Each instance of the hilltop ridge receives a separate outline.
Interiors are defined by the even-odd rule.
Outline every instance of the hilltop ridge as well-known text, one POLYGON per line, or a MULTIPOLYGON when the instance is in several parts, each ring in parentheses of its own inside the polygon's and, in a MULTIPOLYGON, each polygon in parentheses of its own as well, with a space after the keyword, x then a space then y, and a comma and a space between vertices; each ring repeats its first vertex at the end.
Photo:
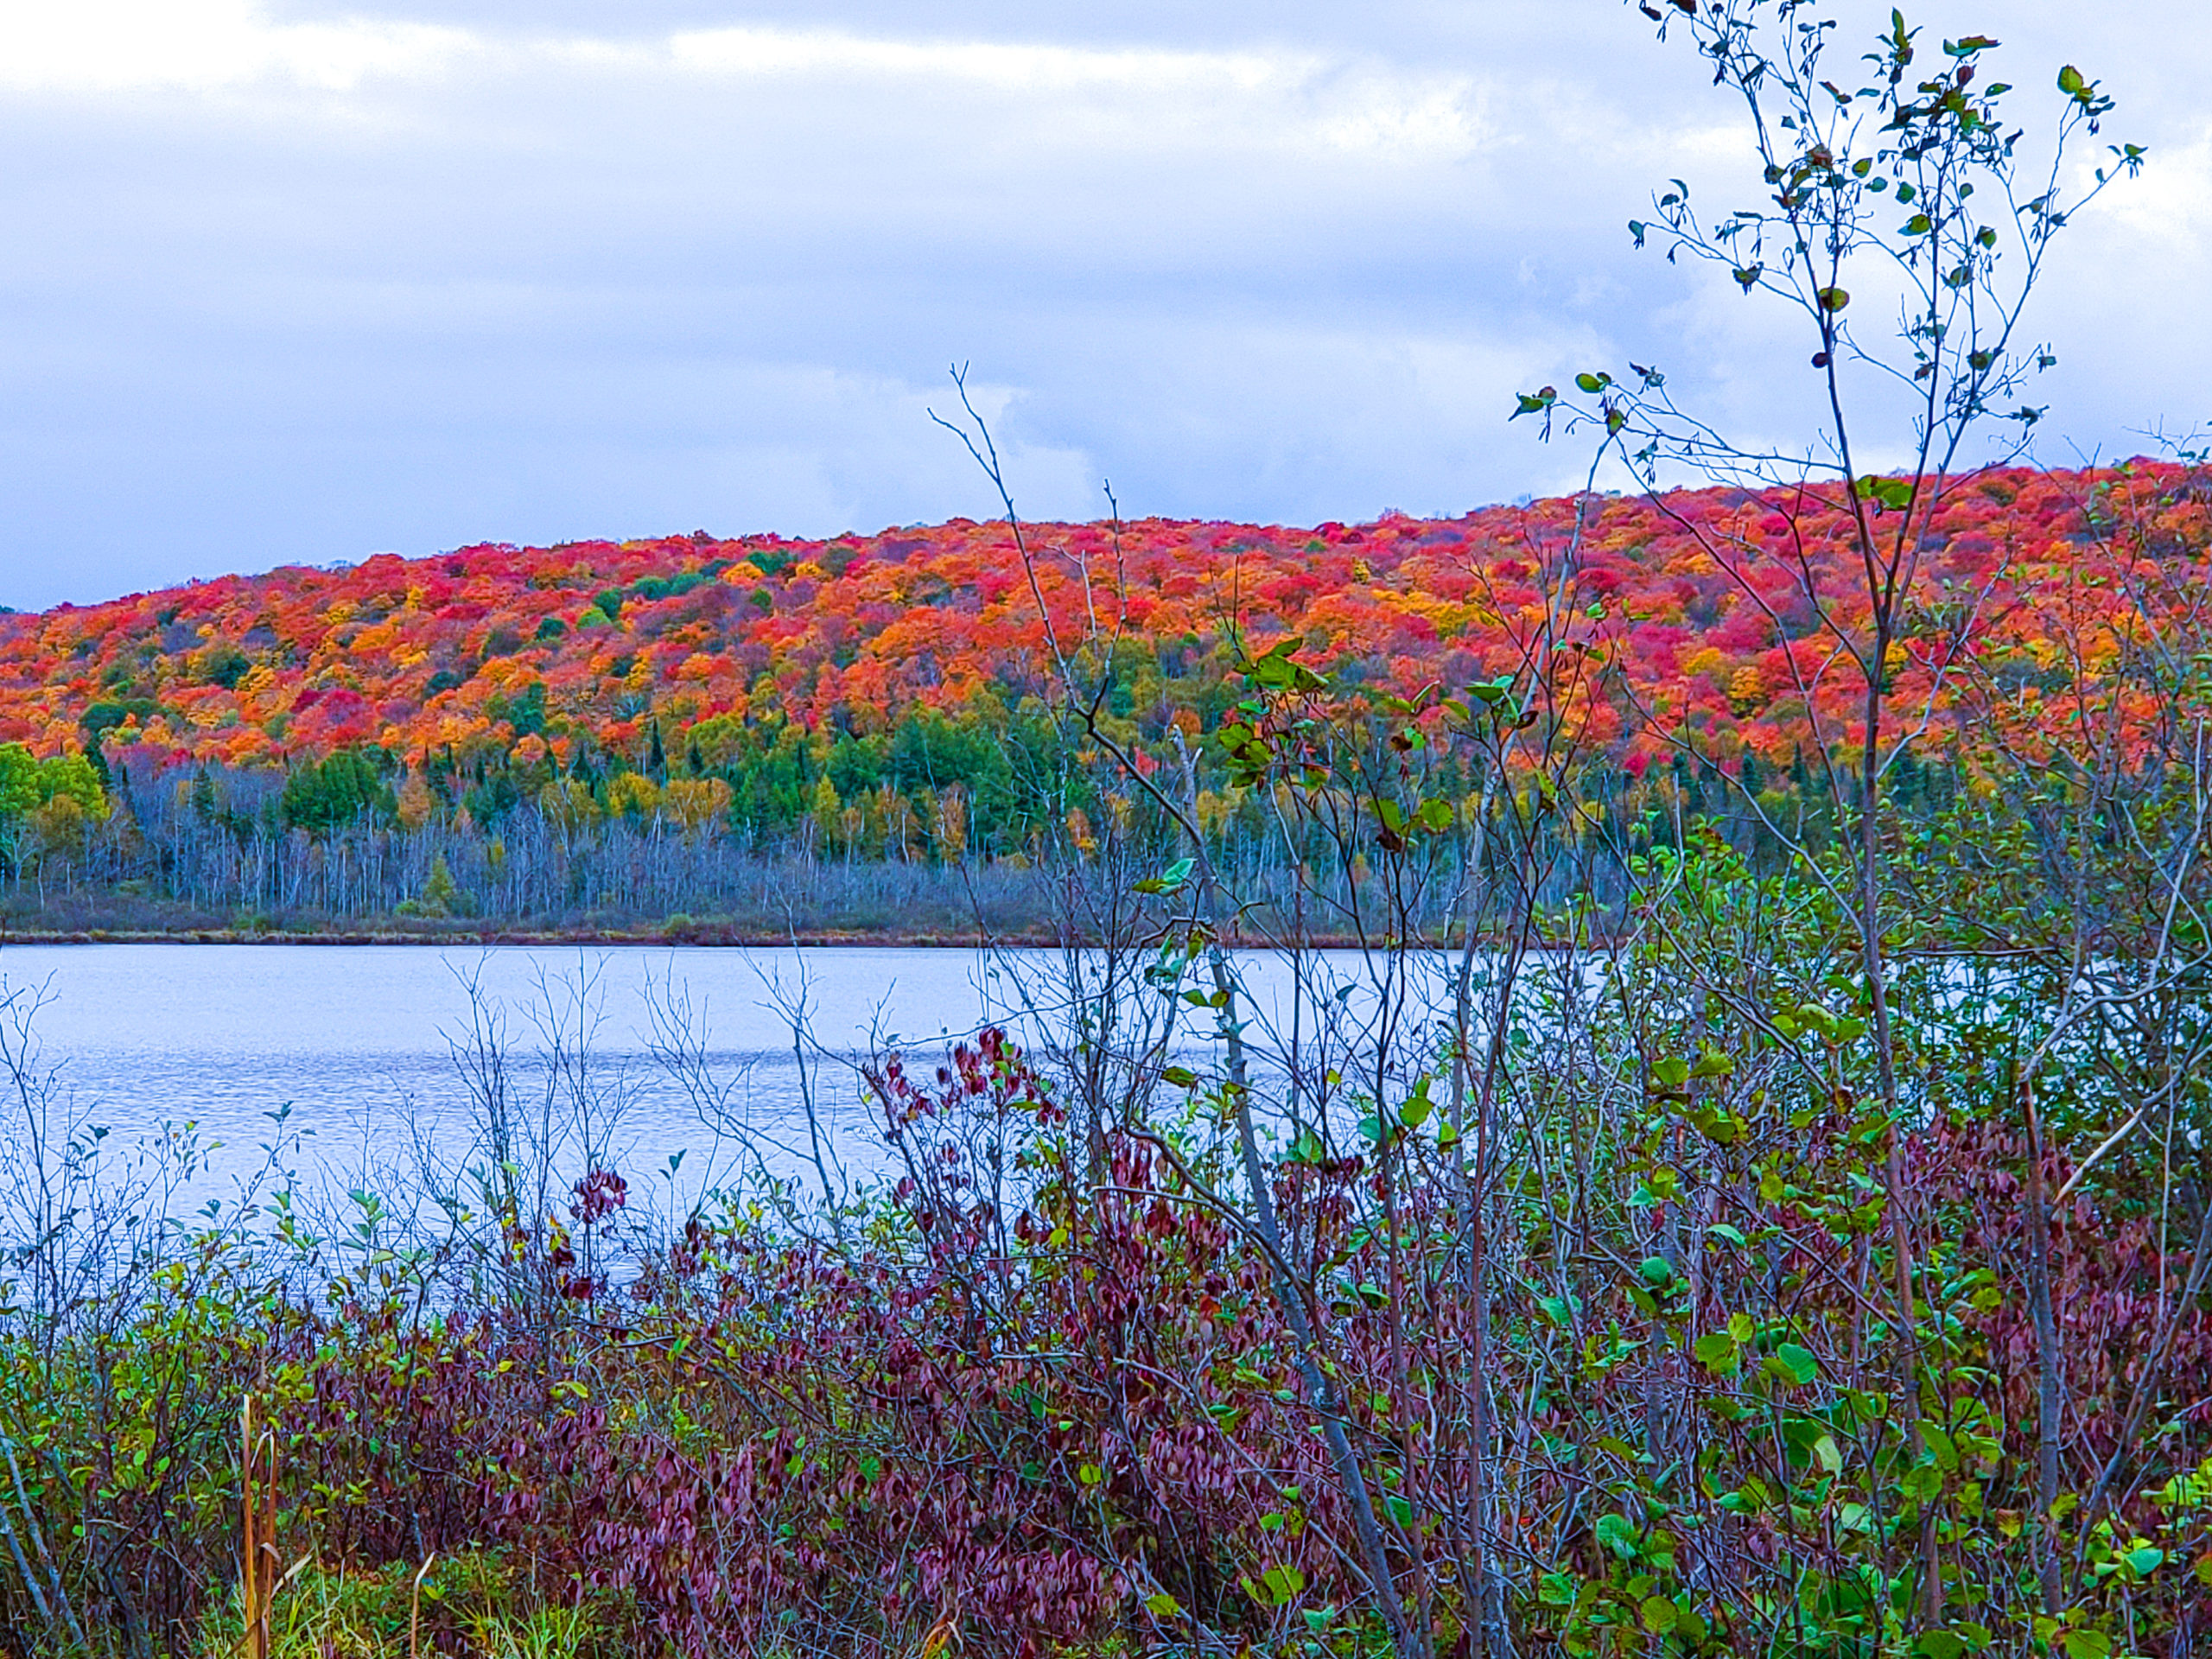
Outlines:
MULTIPOLYGON (((767 719, 861 734, 883 732, 915 709, 949 714, 982 701, 1009 709, 1049 691, 1039 592, 1065 638, 1090 615, 1128 630, 1129 715, 1155 723, 1193 702, 1193 676, 1218 676, 1231 628, 1255 643, 1299 633, 1309 660, 1370 682, 1408 686, 1510 671, 1561 558, 1573 558, 1580 630, 1609 648, 1625 691, 1695 725, 1722 750, 1780 751, 1792 744, 1790 650, 1820 631, 1788 563, 1805 556, 1822 591, 1847 610, 1852 580, 1838 514, 1789 524, 1771 499, 1713 489, 1665 498, 1599 497, 1564 499, 1481 509, 1459 518, 1294 527, 1162 520, 1025 526, 1035 558, 1035 592, 1005 523, 966 521, 831 538, 677 537, 528 547, 485 543, 420 559, 382 554, 337 570, 287 567, 0 620, 0 738, 49 755, 88 744, 155 766, 283 766, 368 745, 407 765, 512 754, 561 766, 594 752, 640 765, 653 738, 767 719), (1692 526, 1743 554, 1734 573, 1702 546, 1692 526)), ((1991 473, 1959 485, 1937 518, 1919 577, 1929 593, 1984 588, 1992 633, 2021 626, 2013 602, 2060 573, 2122 558, 2090 522, 2092 499, 2115 491, 2171 491, 2175 467, 2140 461, 2097 471, 1991 473)), ((2202 546, 2202 506, 2161 506, 2159 535, 2202 546)), ((1626 762, 1647 745, 1618 719, 1607 729, 1626 762)))

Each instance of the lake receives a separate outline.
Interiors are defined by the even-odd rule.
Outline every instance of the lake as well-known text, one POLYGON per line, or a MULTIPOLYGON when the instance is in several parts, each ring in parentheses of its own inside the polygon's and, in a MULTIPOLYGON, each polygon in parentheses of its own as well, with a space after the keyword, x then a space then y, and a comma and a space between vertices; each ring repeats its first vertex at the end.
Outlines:
MULTIPOLYGON (((193 1122, 215 1149, 179 1201, 223 1197, 274 1154, 308 1186, 402 1185, 416 1155, 457 1162, 467 1156, 470 1092, 455 1055, 478 1024, 504 1028, 510 1095, 543 1114, 575 1161, 584 1136, 636 1185, 662 1171, 675 1198, 728 1178, 734 1150, 665 1062, 676 1031, 723 1125, 741 1127, 778 1174, 812 1176, 814 1154, 801 1102, 811 1093, 828 1160, 864 1175, 883 1160, 858 1083, 858 1058, 893 1046, 931 1065, 950 1042, 996 1021, 1033 1046, 1052 1033, 1019 1017, 1060 962, 1055 952, 899 948, 446 948, 289 944, 10 945, 0 950, 0 988, 11 1000, 12 1048, 29 1030, 30 1068, 76 1122, 108 1129, 105 1148, 126 1147, 168 1123, 193 1122), (795 1046, 793 1016, 803 1009, 808 1036, 795 1046)), ((1245 953, 1238 969, 1254 991, 1255 1046, 1278 1028, 1287 1041, 1287 971, 1277 957, 1245 953)), ((1332 952, 1317 959, 1338 1018, 1360 1002, 1357 957, 1332 952)), ((1204 1060, 1211 1014, 1176 1004, 1171 1047, 1204 1060)), ((1146 992, 1163 1014, 1173 1000, 1146 992)), ((1299 1016, 1306 1043, 1313 1014, 1299 1016)))

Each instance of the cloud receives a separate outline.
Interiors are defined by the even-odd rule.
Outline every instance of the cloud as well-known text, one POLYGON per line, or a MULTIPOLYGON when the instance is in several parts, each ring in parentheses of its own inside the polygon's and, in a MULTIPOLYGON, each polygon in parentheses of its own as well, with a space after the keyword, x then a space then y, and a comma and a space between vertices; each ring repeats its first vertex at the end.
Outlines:
POLYGON ((468 31, 415 22, 354 21, 280 23, 247 0, 73 0, 67 5, 10 0, 0 6, 0 86, 51 93, 111 93, 149 90, 215 91, 274 81, 327 92, 346 92, 375 77, 417 77, 449 71, 480 44, 468 31))
POLYGON ((2184 131, 2152 152, 2139 179, 2118 181, 2090 211, 2118 232, 2168 250, 2171 255, 2200 263, 2212 233, 2212 123, 2204 123, 2192 134, 2184 131))
POLYGON ((344 96, 472 74, 512 79, 551 70, 622 80, 803 83, 841 88, 848 98, 904 97, 948 88, 1056 110, 1057 118, 1117 117, 1126 136, 1215 131, 1392 156, 1471 155, 1485 139, 1482 86, 1467 73, 1416 73, 1336 54, 1282 49, 1192 51, 952 38, 907 38, 834 29, 760 25, 670 30, 658 36, 486 29, 372 18, 283 21, 250 0, 79 0, 66 7, 8 0, 0 4, 0 86, 51 94, 112 94, 158 91, 231 92, 262 86, 344 96))
MULTIPOLYGON (((1130 512, 1300 520, 1453 508, 1573 484, 1586 458, 1503 422, 1515 391, 1628 359, 1662 363, 1684 400, 1746 435, 1806 434, 1803 353, 1725 277, 1631 251, 1624 226, 1673 175, 1730 208, 1760 191, 1738 118, 1690 53, 1656 46, 1618 0, 1319 3, 907 0, 0 0, 0 602, 36 605, 231 569, 496 540, 712 528, 828 532, 991 510, 988 488, 926 414, 947 360, 973 359, 1026 512, 1090 516, 1109 475, 1130 512)), ((2196 288, 2212 222, 2212 137, 2195 89, 2212 69, 2212 27, 2161 4, 2082 23, 2053 0, 2015 0, 2005 24, 2024 105, 2072 58, 2121 92, 2123 137, 2152 143, 2152 168, 2080 219, 2056 255, 2031 326, 2060 343, 2051 429, 2108 451, 2151 419, 2188 416, 2212 341, 2196 288)))

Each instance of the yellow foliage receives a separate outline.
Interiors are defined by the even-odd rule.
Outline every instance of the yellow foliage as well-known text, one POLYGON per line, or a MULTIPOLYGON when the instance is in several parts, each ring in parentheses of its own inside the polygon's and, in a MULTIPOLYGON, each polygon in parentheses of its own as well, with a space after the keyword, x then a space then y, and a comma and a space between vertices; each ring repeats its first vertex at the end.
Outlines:
POLYGON ((1241 800, 1239 791, 1202 790, 1194 803, 1200 833, 1211 836, 1218 836, 1225 830, 1241 800))
POLYGON ((399 823, 409 830, 419 830, 429 820, 435 810, 435 799, 426 781, 418 771, 410 770, 397 793, 396 811, 399 823))
POLYGON ((969 826, 967 793, 959 785, 950 785, 938 791, 931 804, 930 833, 940 859, 947 862, 956 862, 963 856, 967 847, 969 826))
POLYGON ((678 743, 669 746, 671 753, 681 753, 683 744, 697 747, 701 761, 709 768, 724 766, 738 757, 745 744, 745 723, 741 718, 732 715, 718 715, 690 725, 682 734, 678 743))
POLYGON ((725 818, 732 802, 732 792, 728 783, 717 778, 703 779, 679 779, 671 781, 661 791, 661 809, 664 814, 690 834, 715 827, 725 818))
POLYGON ((539 792, 538 803, 542 810, 563 830, 573 832, 596 823, 601 817, 601 809, 587 785, 575 779, 550 781, 539 792))
POLYGON ((658 810, 662 802, 662 791, 651 779, 640 773, 624 772, 609 779, 605 787, 606 810, 611 815, 639 818, 649 817, 658 810))
POLYGON ((902 860, 911 859, 919 826, 911 804, 892 783, 886 781, 871 795, 871 816, 885 836, 887 856, 894 854, 902 860))
POLYGON ((1735 671, 1728 683, 1728 695, 1732 704, 1738 713, 1747 713, 1763 705, 1768 698, 1764 674, 1757 666, 1745 666, 1735 671))
POLYGON ((811 795, 810 815, 824 846, 834 844, 841 824, 842 803, 832 780, 825 772, 818 778, 811 795))

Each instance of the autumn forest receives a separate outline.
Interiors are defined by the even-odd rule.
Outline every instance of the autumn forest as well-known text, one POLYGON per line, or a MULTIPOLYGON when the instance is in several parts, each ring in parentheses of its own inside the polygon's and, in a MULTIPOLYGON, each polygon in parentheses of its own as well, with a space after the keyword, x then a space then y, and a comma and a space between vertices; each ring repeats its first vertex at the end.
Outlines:
MULTIPOLYGON (((1405 696, 1522 674, 1540 631, 1562 627, 1575 647, 1582 838, 1625 845, 1676 836, 1684 814, 1717 813, 1755 853, 1761 814, 1819 814, 1809 766, 1855 717, 1834 639, 1857 624, 1847 516, 1788 516, 1759 494, 1709 490, 1652 499, 1609 495, 1310 530, 1146 520, 1030 528, 1040 555, 1026 572, 1007 524, 962 522, 812 543, 769 537, 465 548, 442 556, 239 576, 0 622, 0 734, 16 758, 4 798, 6 873, 16 927, 623 928, 665 925, 767 935, 912 929, 963 933, 1038 926, 1020 874, 1054 852, 1090 850, 1102 814, 1144 815, 1141 795, 1099 787, 1054 710, 1050 639, 1096 630, 1112 661, 1102 718, 1142 766, 1198 755, 1197 815, 1257 861, 1289 855, 1260 803, 1217 764, 1237 658, 1290 643, 1299 659, 1366 696, 1405 696)), ((2075 473, 1992 472, 1953 490, 1923 535, 1912 636, 1893 648, 1894 693, 1925 710, 1900 772, 1909 804, 1970 784, 1986 746, 2050 744, 2124 652, 2133 603, 2173 624, 2194 609, 2207 550, 2206 508, 2190 468, 2170 461, 2075 473)), ((1478 761, 1454 757, 1441 784, 1468 830, 1483 795, 1478 761)), ((1580 860, 1555 893, 1619 892, 1596 856, 1580 860)))

